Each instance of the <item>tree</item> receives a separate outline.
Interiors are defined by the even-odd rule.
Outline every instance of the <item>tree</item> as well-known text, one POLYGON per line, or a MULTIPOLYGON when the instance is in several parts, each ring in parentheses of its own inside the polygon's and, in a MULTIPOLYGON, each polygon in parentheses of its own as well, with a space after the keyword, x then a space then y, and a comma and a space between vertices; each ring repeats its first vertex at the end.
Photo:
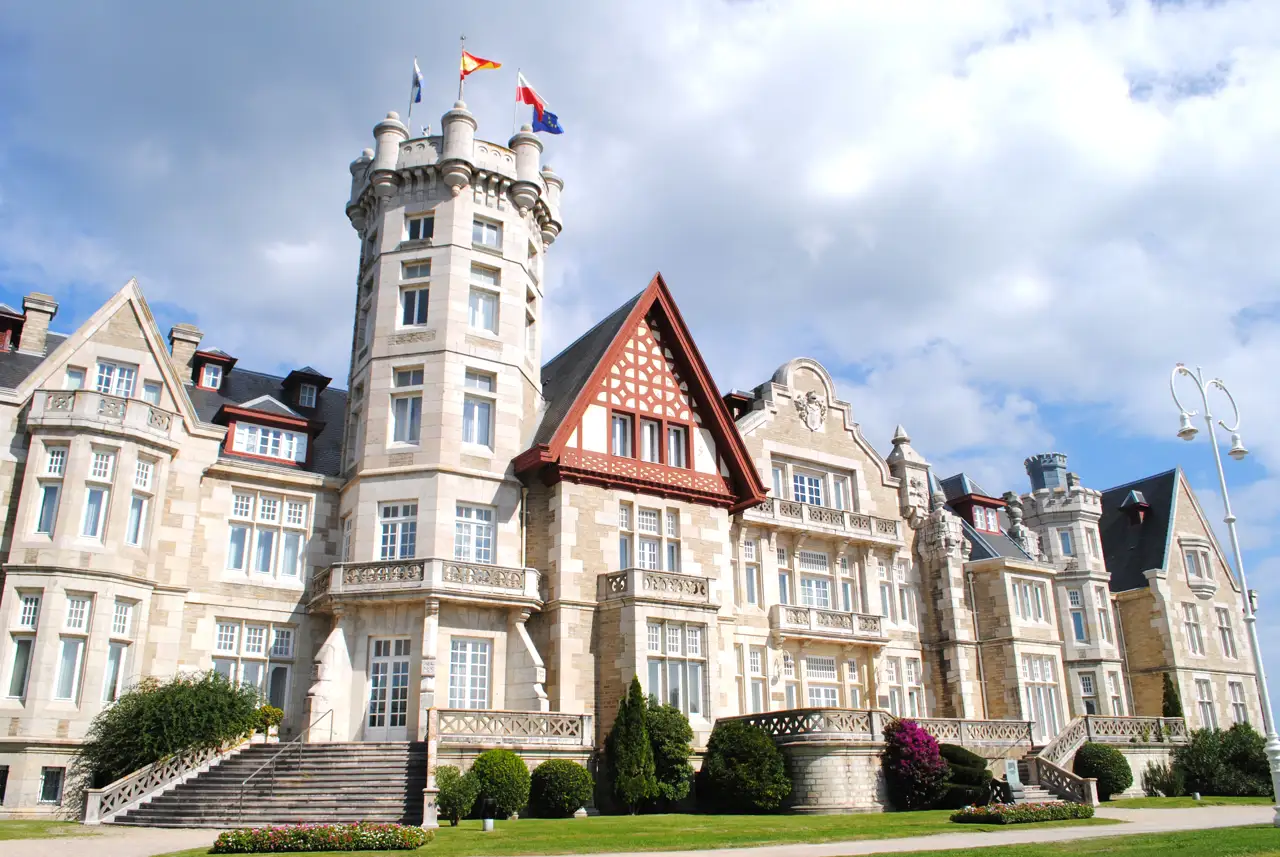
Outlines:
POLYGON ((612 780, 613 793, 617 799, 631 814, 635 814, 642 804, 658 795, 653 753, 647 729, 647 708, 639 677, 633 677, 628 693, 619 706, 618 714, 606 742, 606 755, 612 780))
POLYGON ((1172 675, 1166 672, 1163 676, 1163 691, 1162 716, 1170 718, 1180 718, 1184 716, 1181 702, 1177 687, 1173 680, 1172 675))
POLYGON ((791 793, 792 783, 786 772, 784 758, 771 736, 761 728, 738 720, 718 721, 709 739, 700 782, 700 798, 721 812, 771 812, 780 808, 783 800, 791 793))
POLYGON ((694 773, 689 761, 693 731, 686 716, 677 708, 669 704, 659 705, 654 697, 650 697, 647 714, 647 728, 655 766, 655 774, 659 801, 672 804, 684 799, 689 795, 694 773))
POLYGON ((896 809, 909 811, 929 808, 939 801, 945 792, 948 768, 940 753, 937 740, 912 720, 897 720, 885 727, 882 765, 890 802, 896 809))

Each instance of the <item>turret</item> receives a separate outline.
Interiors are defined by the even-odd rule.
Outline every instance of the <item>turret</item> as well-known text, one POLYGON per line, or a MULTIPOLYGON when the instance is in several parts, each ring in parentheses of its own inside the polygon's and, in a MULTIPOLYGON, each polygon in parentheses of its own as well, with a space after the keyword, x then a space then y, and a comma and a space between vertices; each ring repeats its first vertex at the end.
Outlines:
POLYGON ((920 526, 929 511, 929 464, 911 445, 911 439, 902 425, 898 425, 892 439, 893 448, 886 460, 891 472, 899 481, 899 499, 901 512, 913 528, 920 526))
POLYGON ((408 132, 397 113, 392 111, 373 129, 376 141, 370 178, 378 195, 384 198, 393 194, 398 184, 396 170, 399 158, 399 146, 408 136, 408 132))
POLYGON ((541 170, 541 176, 546 188, 544 199, 547 211, 547 219, 541 223, 541 236, 545 245, 551 245, 561 230, 562 226, 560 215, 560 196, 564 184, 562 178, 558 176, 549 164, 543 166, 541 170))
POLYGON ((1031 483, 1031 487, 1033 491, 1049 488, 1059 488, 1066 487, 1066 468, 1067 456, 1060 453, 1046 453, 1031 456, 1023 462, 1031 483))
POLYGON ((519 132, 511 137, 508 146, 515 153, 517 181, 511 185, 510 194, 517 207, 523 214, 536 204, 541 194, 540 169, 540 158, 543 148, 541 141, 533 134, 531 126, 526 123, 519 132))
POLYGON ((374 156, 374 149, 367 148, 362 151, 360 156, 351 163, 349 169, 352 177, 350 197, 346 212, 353 225, 358 231, 363 232, 365 224, 365 214, 359 203, 360 197, 368 181, 368 172, 374 156))
POLYGON ((460 100, 442 117, 443 137, 443 157, 441 161, 441 171, 443 180, 455 197, 470 182, 473 171, 472 161, 475 135, 478 125, 474 117, 466 108, 466 103, 460 100))

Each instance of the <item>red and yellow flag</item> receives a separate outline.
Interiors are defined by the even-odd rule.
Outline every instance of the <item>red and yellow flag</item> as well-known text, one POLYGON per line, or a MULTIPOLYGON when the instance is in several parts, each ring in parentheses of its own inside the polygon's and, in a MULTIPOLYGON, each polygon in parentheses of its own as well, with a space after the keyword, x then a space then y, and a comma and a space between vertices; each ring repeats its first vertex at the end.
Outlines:
POLYGON ((460 66, 460 78, 464 78, 468 75, 476 71, 488 69, 497 69, 501 67, 501 63, 490 60, 477 57, 465 51, 462 51, 460 66))

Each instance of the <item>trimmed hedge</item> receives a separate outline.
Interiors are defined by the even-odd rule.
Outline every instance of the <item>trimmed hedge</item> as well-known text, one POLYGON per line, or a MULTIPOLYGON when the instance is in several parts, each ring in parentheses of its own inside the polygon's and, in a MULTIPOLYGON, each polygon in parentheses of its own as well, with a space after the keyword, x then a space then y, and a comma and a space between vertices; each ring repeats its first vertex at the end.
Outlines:
POLYGON ((969 806, 986 805, 993 799, 993 785, 994 777, 985 758, 958 745, 939 744, 939 753, 948 765, 948 782, 945 791, 934 807, 945 809, 958 809, 969 806))
POLYGON ((590 801, 594 791, 594 781, 589 771, 581 765, 571 761, 561 759, 544 761, 532 772, 529 805, 534 816, 548 818, 562 818, 571 816, 590 801))
POLYGON ((939 753, 946 762, 953 768, 957 766, 986 769, 988 765, 987 759, 959 745, 944 743, 939 743, 939 753))
POLYGON ((221 854, 270 853, 322 851, 415 850, 432 841, 434 833, 419 827, 394 824, 359 823, 355 824, 299 825, 233 830, 219 834, 210 853, 221 854))
POLYGON ((468 817, 472 810, 479 792, 479 786, 475 778, 469 773, 463 776, 457 767, 447 765, 437 766, 435 771, 436 783, 438 790, 437 801, 438 817, 449 821, 451 826, 456 826, 461 819, 468 817))
POLYGON ((512 751, 496 749, 484 752, 477 757, 468 774, 475 779, 478 790, 476 808, 482 808, 484 799, 493 799, 496 804, 496 814, 498 818, 508 818, 523 811, 528 803, 531 784, 531 775, 524 761, 512 751))
POLYGON ((1086 742, 1076 753, 1072 769, 1077 776, 1097 779, 1096 787, 1099 800, 1109 800, 1112 795, 1122 793, 1133 784, 1133 775, 1129 764, 1123 753, 1111 746, 1093 742, 1086 742))
POLYGON ((710 736, 699 785, 699 798, 721 812, 734 813, 755 813, 776 811, 792 790, 792 784, 786 773, 784 758, 771 736, 761 728, 738 721, 717 721, 710 736))
POLYGON ((983 807, 967 807, 952 814, 950 820, 957 823, 1014 824, 1075 819, 1085 819, 1094 817, 1094 810, 1092 806, 1063 802, 1046 802, 1042 803, 1010 804, 994 804, 983 807))

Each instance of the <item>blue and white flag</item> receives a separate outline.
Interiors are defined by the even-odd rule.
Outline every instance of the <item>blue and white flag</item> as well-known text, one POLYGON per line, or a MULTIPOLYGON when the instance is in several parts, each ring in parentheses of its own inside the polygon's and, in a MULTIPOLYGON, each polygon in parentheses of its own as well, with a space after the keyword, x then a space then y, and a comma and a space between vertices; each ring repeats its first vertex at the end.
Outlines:
POLYGON ((562 134, 563 130, 558 121, 557 115, 548 110, 543 109, 540 117, 535 113, 533 118, 532 129, 535 132, 545 132, 553 134, 562 134))
POLYGON ((411 89, 411 99, 413 103, 420 103, 424 79, 415 57, 413 65, 413 77, 411 89))

